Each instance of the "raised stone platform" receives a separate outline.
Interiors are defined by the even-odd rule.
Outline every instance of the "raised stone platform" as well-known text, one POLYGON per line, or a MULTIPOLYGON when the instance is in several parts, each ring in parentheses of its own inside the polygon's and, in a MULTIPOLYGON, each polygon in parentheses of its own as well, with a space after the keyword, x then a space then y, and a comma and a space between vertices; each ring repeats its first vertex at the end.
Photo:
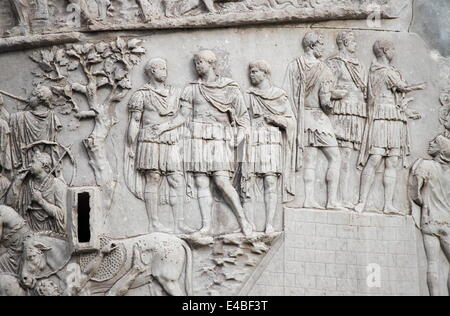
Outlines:
POLYGON ((352 212, 321 211, 302 209, 285 209, 285 231, 286 229, 284 244, 255 285, 250 295, 370 295, 420 295, 418 246, 421 241, 417 239, 416 227, 411 217, 388 216, 367 214, 360 215, 352 212))

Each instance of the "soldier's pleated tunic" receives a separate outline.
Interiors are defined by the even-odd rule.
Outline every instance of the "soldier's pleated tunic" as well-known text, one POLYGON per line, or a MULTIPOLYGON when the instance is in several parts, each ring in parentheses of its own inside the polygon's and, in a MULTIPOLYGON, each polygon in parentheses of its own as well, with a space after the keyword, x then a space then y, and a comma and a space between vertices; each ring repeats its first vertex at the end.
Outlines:
MULTIPOLYGON (((157 136, 153 133, 152 124, 147 124, 145 117, 141 119, 141 125, 137 142, 136 169, 140 171, 158 171, 162 173, 171 173, 183 170, 181 140, 180 132, 182 128, 173 129, 157 136)), ((148 85, 146 85, 135 93, 129 104, 129 112, 137 111, 140 112, 145 116, 145 112, 160 116, 160 123, 173 119, 179 108, 179 91, 171 86, 166 90, 157 90, 148 85)))
POLYGON ((207 83, 200 81, 194 82, 185 88, 181 98, 182 106, 191 109, 192 113, 189 124, 190 137, 188 146, 186 148, 186 161, 187 171, 197 173, 234 172, 236 169, 233 144, 236 132, 236 128, 248 128, 250 124, 250 120, 243 96, 236 81, 226 78, 219 78, 215 83, 207 83))
POLYGON ((347 94, 344 98, 333 102, 333 110, 331 118, 337 139, 341 147, 360 149, 363 137, 365 125, 367 118, 367 107, 365 99, 365 95, 367 87, 365 81, 363 68, 360 62, 356 59, 349 59, 338 55, 329 59, 328 63, 333 71, 337 80, 335 89, 347 90, 347 94))

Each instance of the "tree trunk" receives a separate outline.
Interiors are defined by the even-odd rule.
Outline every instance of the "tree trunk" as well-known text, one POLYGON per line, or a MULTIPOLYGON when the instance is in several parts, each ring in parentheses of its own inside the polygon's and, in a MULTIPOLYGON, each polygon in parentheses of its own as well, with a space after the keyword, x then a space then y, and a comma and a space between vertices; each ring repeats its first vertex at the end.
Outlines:
POLYGON ((86 139, 83 142, 88 154, 89 160, 89 164, 94 172, 96 183, 100 188, 102 195, 103 209, 108 210, 111 208, 117 182, 116 176, 113 171, 107 157, 107 153, 106 142, 114 122, 109 116, 106 105, 102 105, 95 108, 97 115, 95 118, 95 126, 90 136, 86 139))

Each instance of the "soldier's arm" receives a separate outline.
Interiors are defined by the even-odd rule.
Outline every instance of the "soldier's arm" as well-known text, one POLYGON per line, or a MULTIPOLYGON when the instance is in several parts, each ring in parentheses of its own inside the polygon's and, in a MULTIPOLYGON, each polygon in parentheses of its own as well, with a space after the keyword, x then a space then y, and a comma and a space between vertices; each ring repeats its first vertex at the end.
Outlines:
POLYGON ((128 129, 128 141, 129 145, 133 144, 135 141, 138 135, 140 126, 140 122, 142 117, 142 112, 138 111, 132 111, 130 121, 128 129))
POLYGON ((319 92, 319 101, 322 108, 326 113, 328 113, 333 109, 332 96, 332 92, 333 82, 332 78, 326 78, 321 84, 321 86, 319 92))
POLYGON ((183 125, 187 120, 191 113, 191 109, 189 104, 189 106, 182 106, 182 107, 178 114, 171 120, 167 122, 160 125, 159 128, 160 131, 163 132, 169 131, 177 128, 183 125))
POLYGON ((191 86, 187 86, 182 93, 179 99, 180 105, 180 109, 176 116, 171 120, 165 123, 158 125, 153 128, 156 134, 160 135, 165 132, 175 129, 181 126, 187 122, 191 114, 193 106, 193 94, 191 86))
POLYGON ((424 90, 426 88, 426 84, 424 83, 411 85, 401 78, 401 76, 397 74, 390 74, 388 75, 390 83, 390 84, 393 90, 396 91, 404 93, 408 93, 414 91, 420 90, 424 90))
POLYGON ((423 202, 422 189, 425 183, 426 179, 426 170, 424 170, 423 162, 424 161, 416 163, 416 164, 412 169, 412 178, 410 192, 412 201, 421 207, 423 206, 423 202))
POLYGON ((288 124, 288 122, 286 118, 280 115, 273 115, 265 117, 265 118, 268 123, 274 126, 282 129, 286 129, 288 124))

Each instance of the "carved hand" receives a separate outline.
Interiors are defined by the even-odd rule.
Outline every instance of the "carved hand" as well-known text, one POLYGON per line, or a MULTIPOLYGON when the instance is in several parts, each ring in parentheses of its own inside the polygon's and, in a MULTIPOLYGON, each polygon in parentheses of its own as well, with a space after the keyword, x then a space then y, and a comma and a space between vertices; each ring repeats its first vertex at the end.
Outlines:
POLYGON ((33 189, 32 194, 32 201, 37 203, 40 204, 42 203, 43 199, 42 192, 33 189))
POLYGON ((110 243, 106 245, 100 250, 101 254, 105 255, 109 254, 119 247, 113 242, 110 243))
POLYGON ((338 89, 340 90, 334 90, 333 89, 331 98, 334 100, 340 100, 347 96, 348 92, 349 91, 342 89, 338 89))
POLYGON ((265 119, 267 123, 274 125, 277 125, 277 122, 276 117, 272 116, 264 116, 264 120, 265 119))
POLYGON ((238 147, 244 140, 246 135, 245 136, 245 131, 241 129, 239 129, 237 134, 236 141, 234 145, 234 147, 238 147))
POLYGON ((414 90, 425 90, 427 88, 427 84, 426 83, 422 83, 415 86, 416 89, 414 90))
POLYGON ((19 171, 16 177, 16 180, 15 181, 23 182, 26 177, 28 174, 29 170, 27 169, 23 169, 19 171))
POLYGON ((408 109, 406 109, 405 112, 408 118, 415 120, 418 120, 422 118, 422 115, 418 112, 414 110, 408 109))
POLYGON ((161 124, 162 125, 156 125, 152 126, 152 129, 155 134, 155 137, 159 137, 160 136, 166 131, 165 127, 161 124))

